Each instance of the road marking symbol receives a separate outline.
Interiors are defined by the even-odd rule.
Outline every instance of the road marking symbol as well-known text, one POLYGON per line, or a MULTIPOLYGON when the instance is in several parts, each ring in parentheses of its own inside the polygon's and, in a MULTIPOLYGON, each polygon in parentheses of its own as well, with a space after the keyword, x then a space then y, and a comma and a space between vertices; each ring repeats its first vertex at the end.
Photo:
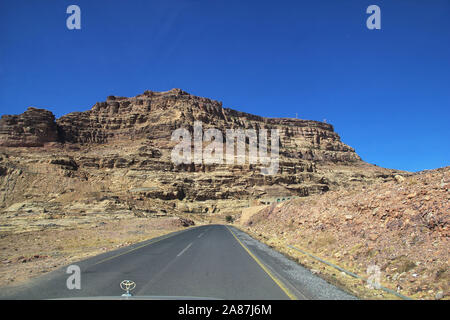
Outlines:
POLYGON ((280 288, 291 300, 298 300, 298 299, 281 281, 276 277, 270 271, 250 250, 242 243, 228 226, 226 226, 226 227, 234 237, 237 241, 247 252, 258 264, 269 276, 280 288))
POLYGON ((181 256, 192 244, 192 242, 178 254, 177 257, 181 256))

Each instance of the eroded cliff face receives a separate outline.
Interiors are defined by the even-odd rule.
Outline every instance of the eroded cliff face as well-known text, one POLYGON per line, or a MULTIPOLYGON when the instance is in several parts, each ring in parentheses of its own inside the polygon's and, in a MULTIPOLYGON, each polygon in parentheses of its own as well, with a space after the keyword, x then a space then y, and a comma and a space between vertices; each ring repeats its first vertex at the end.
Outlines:
POLYGON ((225 108, 217 101, 191 95, 178 89, 165 92, 149 92, 130 98, 110 96, 106 101, 97 103, 88 111, 71 113, 56 120, 50 111, 31 108, 19 116, 3 116, 0 121, 1 169, 0 179, 3 195, 0 200, 0 205, 4 208, 21 201, 48 201, 67 211, 74 203, 110 200, 111 210, 116 208, 154 213, 188 212, 211 213, 234 213, 238 209, 256 200, 288 196, 306 196, 317 193, 323 193, 336 186, 390 180, 396 172, 364 163, 352 148, 343 143, 330 124, 315 121, 281 118, 265 118, 225 108), (265 176, 260 173, 259 164, 230 165, 224 164, 189 164, 175 165, 171 160, 171 151, 176 143, 171 140, 172 131, 182 127, 192 132, 195 121, 201 121, 204 129, 215 127, 223 132, 227 129, 280 129, 280 158, 278 174, 265 176))
POLYGON ((19 115, 5 115, 0 118, 0 146, 13 147, 38 147, 42 146, 46 143, 52 142, 56 142, 59 140, 59 136, 53 113, 46 110, 29 107, 25 112, 19 115))
POLYGON ((191 132, 195 121, 200 121, 207 127, 214 127, 225 132, 225 129, 235 128, 248 129, 280 129, 282 152, 286 157, 299 159, 325 161, 340 161, 347 162, 360 160, 359 156, 348 146, 342 143, 330 124, 314 121, 295 119, 276 119, 265 118, 225 108, 217 101, 191 95, 178 89, 174 89, 167 92, 155 92, 147 91, 142 95, 130 98, 110 96, 105 102, 96 103, 91 110, 84 112, 71 113, 58 119, 57 123, 62 133, 61 140, 70 143, 105 143, 120 139, 128 139, 132 140, 145 138, 156 142, 160 140, 169 141, 173 131, 181 127, 188 128, 191 132))

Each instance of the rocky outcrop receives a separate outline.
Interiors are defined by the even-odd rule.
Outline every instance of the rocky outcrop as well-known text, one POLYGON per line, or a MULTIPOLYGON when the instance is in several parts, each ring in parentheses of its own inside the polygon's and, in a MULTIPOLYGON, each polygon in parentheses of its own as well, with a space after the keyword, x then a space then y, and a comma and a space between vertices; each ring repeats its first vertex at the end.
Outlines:
POLYGON ((222 107, 221 102, 191 95, 179 89, 173 89, 166 92, 157 92, 147 91, 143 94, 130 98, 109 96, 106 101, 97 103, 88 111, 70 113, 56 120, 52 112, 41 109, 30 108, 21 115, 4 115, 0 121, 0 145, 12 147, 42 146, 46 143, 59 141, 71 144, 103 144, 120 139, 135 140, 142 139, 170 141, 171 134, 176 129, 182 127, 192 130, 194 121, 201 121, 205 127, 215 127, 223 132, 231 128, 254 129, 279 129, 281 136, 281 154, 288 159, 300 159, 314 161, 338 161, 345 162, 361 160, 352 148, 341 142, 338 135, 330 124, 310 120, 279 118, 266 118, 222 107))
POLYGON ((19 115, 3 115, 0 120, 0 146, 15 147, 37 147, 42 146, 46 143, 51 142, 56 142, 59 140, 59 136, 57 126, 55 122, 55 118, 52 112, 46 110, 29 107, 25 112, 19 115))
MULTIPOLYGON (((50 111, 31 108, 21 115, 13 116, 3 116, 0 123, 0 144, 6 148, 0 148, 0 188, 6 192, 0 200, 0 207, 31 199, 43 201, 68 201, 73 198, 98 200, 100 196, 114 196, 140 210, 155 208, 155 212, 224 213, 234 212, 256 199, 270 199, 288 196, 307 196, 326 192, 337 187, 393 179, 394 171, 376 167, 363 162, 353 149, 342 142, 331 124, 316 121, 282 118, 266 118, 222 107, 221 102, 191 95, 177 88, 166 92, 147 91, 140 95, 130 98, 110 96, 103 102, 96 103, 89 111, 70 113, 56 120, 50 111), (175 165, 171 158, 171 152, 175 144, 171 139, 172 131, 182 127, 193 133, 194 121, 202 121, 203 130, 214 127, 225 133, 227 129, 279 129, 280 135, 279 170, 273 175, 261 175, 260 164, 218 164, 194 163, 175 165), (49 142, 60 142, 41 150, 22 149, 13 147, 42 146, 49 142)), ((246 148, 250 145, 247 139, 246 148)))
POLYGON ((340 162, 359 161, 359 157, 352 148, 341 142, 338 134, 334 132, 333 126, 322 122, 298 119, 276 118, 266 118, 222 107, 221 102, 191 95, 179 89, 173 89, 166 92, 157 92, 147 91, 143 94, 130 98, 109 96, 105 102, 96 103, 90 111, 71 113, 57 120, 58 125, 61 129, 61 140, 70 143, 105 143, 120 139, 135 140, 145 138, 152 140, 162 140, 169 141, 172 133, 176 128, 184 127, 192 131, 194 121, 201 121, 205 127, 213 127, 223 131, 231 128, 254 129, 279 129, 281 136, 281 152, 286 158, 319 161, 335 161, 340 162))

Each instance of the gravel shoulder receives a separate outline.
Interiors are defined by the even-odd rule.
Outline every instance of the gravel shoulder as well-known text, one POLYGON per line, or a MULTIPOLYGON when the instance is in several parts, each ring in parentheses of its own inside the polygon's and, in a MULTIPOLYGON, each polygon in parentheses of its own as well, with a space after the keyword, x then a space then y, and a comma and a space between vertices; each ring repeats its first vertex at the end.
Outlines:
POLYGON ((271 248, 265 244, 253 238, 249 235, 236 227, 229 227, 239 239, 259 260, 264 262, 265 266, 291 291, 300 299, 309 300, 356 300, 357 298, 314 274, 308 269, 300 265, 279 252, 271 248))

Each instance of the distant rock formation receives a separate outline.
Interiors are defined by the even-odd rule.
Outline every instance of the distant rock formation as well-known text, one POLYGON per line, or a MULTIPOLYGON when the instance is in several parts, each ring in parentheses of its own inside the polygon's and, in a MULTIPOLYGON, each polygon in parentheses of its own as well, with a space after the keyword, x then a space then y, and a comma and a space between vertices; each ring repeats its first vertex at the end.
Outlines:
POLYGON ((393 179, 394 171, 377 167, 363 162, 353 148, 343 143, 331 124, 316 121, 285 118, 266 118, 222 107, 222 102, 191 95, 179 89, 163 92, 147 91, 140 95, 130 98, 110 96, 103 102, 98 102, 89 111, 69 113, 56 120, 50 111, 32 108, 20 115, 1 117, 0 124, 0 165, 5 174, 0 175, 0 187, 7 192, 0 199, 0 207, 29 199, 48 201, 51 194, 58 199, 58 195, 74 193, 82 199, 84 192, 89 192, 86 196, 100 199, 113 195, 126 203, 166 212, 178 211, 194 213, 236 212, 233 208, 248 206, 250 200, 289 196, 304 196, 325 192, 335 187, 393 179), (279 129, 280 136, 279 169, 277 174, 265 176, 260 173, 261 164, 187 164, 175 165, 171 160, 171 151, 176 143, 171 140, 172 131, 182 127, 192 132, 195 121, 202 121, 203 130, 214 127, 225 133, 225 129, 279 129), (43 147, 47 148, 40 150, 19 147, 43 147))
POLYGON ((37 147, 42 146, 46 143, 59 141, 59 136, 57 126, 55 122, 55 118, 52 112, 46 110, 29 107, 25 112, 19 115, 3 115, 0 120, 0 146, 15 147, 37 147))
POLYGON ((217 128, 224 131, 228 128, 259 129, 264 128, 269 129, 276 128, 280 129, 281 139, 281 153, 288 158, 293 158, 316 161, 359 161, 359 157, 352 148, 341 142, 338 134, 334 132, 333 126, 323 122, 284 118, 266 118, 222 107, 222 102, 191 95, 179 89, 173 89, 166 92, 157 92, 147 91, 143 94, 130 98, 109 96, 106 101, 97 103, 89 111, 69 113, 55 121, 52 113, 41 109, 29 108, 25 113, 15 116, 3 116, 0 122, 0 146, 41 146, 47 142, 60 142, 79 144, 105 143, 118 139, 139 139, 164 140, 169 141, 172 133, 177 128, 184 127, 191 130, 195 121, 202 121, 205 126, 217 128))

